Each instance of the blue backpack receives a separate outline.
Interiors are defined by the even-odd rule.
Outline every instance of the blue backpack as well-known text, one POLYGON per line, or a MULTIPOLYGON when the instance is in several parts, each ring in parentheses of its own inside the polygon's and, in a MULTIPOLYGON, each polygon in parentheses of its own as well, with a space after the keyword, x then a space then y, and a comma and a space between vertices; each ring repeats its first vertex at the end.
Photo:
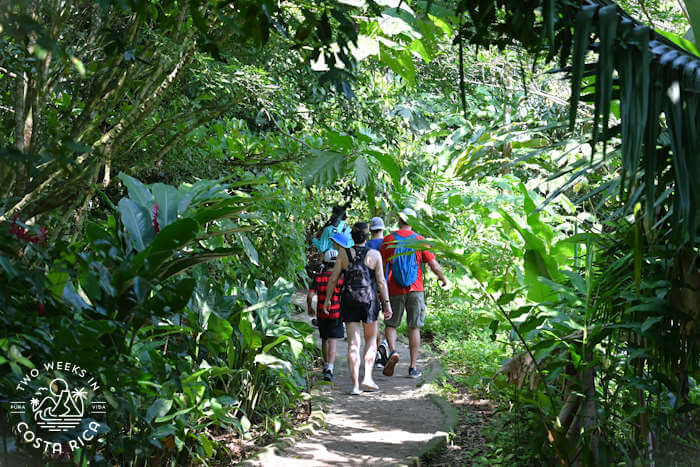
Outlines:
POLYGON ((410 287, 417 279, 418 263, 414 248, 408 248, 404 246, 406 240, 411 240, 417 238, 417 234, 413 234, 407 237, 401 237, 395 232, 392 234, 397 242, 394 247, 394 255, 400 255, 393 258, 391 266, 392 276, 397 283, 402 287, 410 287))

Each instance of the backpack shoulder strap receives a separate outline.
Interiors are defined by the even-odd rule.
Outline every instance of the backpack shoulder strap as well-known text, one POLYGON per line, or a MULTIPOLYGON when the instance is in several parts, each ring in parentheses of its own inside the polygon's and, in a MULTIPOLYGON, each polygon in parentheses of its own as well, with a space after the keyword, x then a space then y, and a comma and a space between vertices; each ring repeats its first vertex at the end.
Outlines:
POLYGON ((353 247, 349 248, 347 248, 346 251, 348 252, 349 256, 349 261, 350 263, 354 262, 356 255, 355 248, 353 247))

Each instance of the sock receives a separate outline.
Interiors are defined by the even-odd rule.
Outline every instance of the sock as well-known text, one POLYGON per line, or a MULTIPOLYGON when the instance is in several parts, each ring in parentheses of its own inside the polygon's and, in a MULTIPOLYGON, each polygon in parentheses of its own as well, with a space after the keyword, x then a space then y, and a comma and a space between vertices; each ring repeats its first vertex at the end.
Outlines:
POLYGON ((334 364, 332 363, 326 363, 327 366, 325 367, 331 372, 333 372, 334 366, 334 364))

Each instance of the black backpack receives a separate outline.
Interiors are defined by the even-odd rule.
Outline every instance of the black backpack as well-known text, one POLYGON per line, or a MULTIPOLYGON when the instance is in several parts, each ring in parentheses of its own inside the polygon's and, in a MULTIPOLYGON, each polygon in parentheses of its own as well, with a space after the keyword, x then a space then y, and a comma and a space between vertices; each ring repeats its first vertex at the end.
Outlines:
POLYGON ((372 303, 375 294, 373 286, 371 271, 365 264, 364 260, 368 251, 366 247, 359 246, 345 250, 350 254, 350 266, 344 271, 343 286, 343 291, 341 297, 343 307, 362 307, 372 303), (356 253, 355 249, 359 250, 356 253))

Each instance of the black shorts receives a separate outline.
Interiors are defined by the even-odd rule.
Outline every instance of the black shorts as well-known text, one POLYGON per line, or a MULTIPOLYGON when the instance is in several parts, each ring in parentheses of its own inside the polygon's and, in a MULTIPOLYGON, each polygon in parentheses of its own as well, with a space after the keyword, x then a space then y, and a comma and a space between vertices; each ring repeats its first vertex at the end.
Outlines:
POLYGON ((328 319, 318 318, 318 326, 321 339, 335 338, 340 339, 344 338, 344 328, 342 322, 340 318, 328 319))
POLYGON ((343 322, 361 322, 370 323, 378 321, 379 309, 377 301, 372 301, 370 304, 363 307, 354 307, 346 306, 341 304, 341 317, 343 322))

